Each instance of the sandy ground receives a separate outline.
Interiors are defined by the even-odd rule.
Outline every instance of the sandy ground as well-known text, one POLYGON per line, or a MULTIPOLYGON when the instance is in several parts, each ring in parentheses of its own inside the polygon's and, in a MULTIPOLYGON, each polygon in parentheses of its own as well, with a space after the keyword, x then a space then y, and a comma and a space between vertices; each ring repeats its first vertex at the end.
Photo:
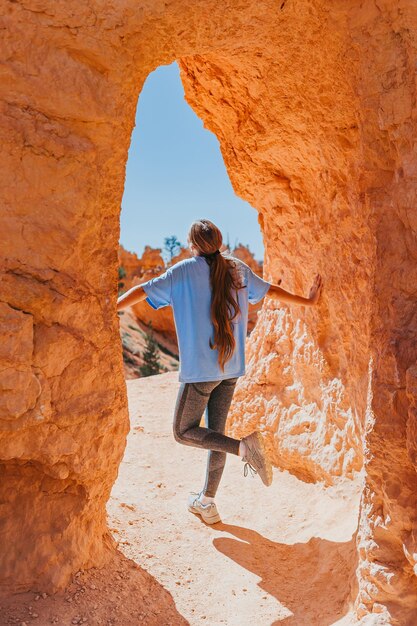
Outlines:
POLYGON ((359 484, 348 482, 326 489, 320 484, 304 484, 288 473, 275 470, 272 487, 264 487, 258 476, 243 477, 243 464, 239 457, 229 456, 216 500, 223 521, 210 527, 186 509, 187 493, 200 490, 204 480, 207 452, 178 444, 172 436, 172 414, 178 388, 177 371, 127 382, 131 425, 126 452, 108 507, 109 525, 120 550, 106 569, 78 573, 65 593, 42 597, 41 590, 0 601, 0 624, 72 624, 134 626, 138 624, 160 625, 255 626, 346 626, 351 623, 351 609, 347 599, 355 565, 353 536, 357 523, 359 499, 359 484))

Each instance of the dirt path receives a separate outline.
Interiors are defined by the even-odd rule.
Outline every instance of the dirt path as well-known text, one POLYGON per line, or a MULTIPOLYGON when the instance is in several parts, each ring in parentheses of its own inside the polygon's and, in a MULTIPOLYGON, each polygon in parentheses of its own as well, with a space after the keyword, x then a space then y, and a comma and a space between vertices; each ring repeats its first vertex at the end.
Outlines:
POLYGON ((178 385, 176 372, 127 382, 132 427, 123 463, 108 508, 110 525, 123 553, 143 567, 172 594, 178 611, 191 625, 264 626, 282 622, 286 626, 324 626, 350 623, 345 600, 352 571, 353 534, 357 523, 359 486, 350 482, 326 490, 322 486, 302 483, 288 473, 274 470, 274 484, 266 489, 257 476, 243 478, 243 464, 238 457, 229 457, 216 500, 222 519, 221 523, 209 527, 186 510, 188 492, 200 490, 205 473, 206 452, 179 444, 173 439, 171 421, 178 385))
POLYGON ((120 550, 106 567, 78 573, 64 592, 50 596, 41 589, 0 599, 0 625, 36 626, 81 624, 85 626, 185 626, 233 626, 347 626, 351 620, 346 600, 354 568, 352 535, 357 523, 359 485, 349 483, 325 490, 322 486, 302 483, 288 473, 274 470, 274 484, 266 489, 257 476, 243 478, 243 464, 238 457, 229 456, 216 501, 223 521, 210 527, 185 509, 189 491, 199 491, 205 475, 206 452, 176 443, 172 434, 171 420, 178 387, 177 371, 127 382, 131 420, 131 426, 126 453, 108 507, 109 523, 120 550))

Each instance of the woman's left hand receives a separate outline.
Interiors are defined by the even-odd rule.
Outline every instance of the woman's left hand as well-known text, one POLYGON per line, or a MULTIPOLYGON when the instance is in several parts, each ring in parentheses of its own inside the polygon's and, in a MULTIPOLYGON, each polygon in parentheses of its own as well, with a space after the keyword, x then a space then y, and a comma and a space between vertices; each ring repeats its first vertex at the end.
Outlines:
POLYGON ((314 279, 314 281, 309 293, 309 299, 311 302, 311 304, 316 304, 320 296, 322 285, 322 280, 320 274, 317 274, 314 279))

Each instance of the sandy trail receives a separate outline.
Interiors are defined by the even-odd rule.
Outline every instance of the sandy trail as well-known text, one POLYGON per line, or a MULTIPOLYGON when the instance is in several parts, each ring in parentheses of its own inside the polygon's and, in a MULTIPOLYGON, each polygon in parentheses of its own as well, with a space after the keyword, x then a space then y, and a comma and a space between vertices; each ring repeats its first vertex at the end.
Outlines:
POLYGON ((257 476, 243 478, 243 464, 238 457, 229 456, 216 500, 222 519, 221 523, 209 526, 185 509, 188 492, 200 490, 204 480, 207 452, 176 443, 172 434, 172 416, 178 387, 177 372, 127 382, 131 420, 131 430, 125 455, 108 507, 110 525, 123 553, 143 567, 172 594, 179 613, 192 625, 202 624, 234 626, 284 624, 288 626, 323 626, 350 623, 346 597, 353 572, 354 554, 353 534, 357 524, 360 485, 350 482, 326 489, 322 485, 304 484, 288 473, 275 470, 272 487, 265 488, 257 476))
POLYGON ((350 481, 331 488, 301 482, 286 472, 275 470, 273 485, 265 489, 258 476, 243 478, 243 464, 239 457, 229 456, 216 500, 223 521, 210 527, 186 510, 187 493, 201 489, 205 474, 207 451, 177 444, 172 435, 172 416, 179 383, 177 371, 157 376, 127 381, 131 426, 126 452, 108 505, 109 525, 120 549, 105 568, 79 572, 64 592, 50 596, 42 589, 0 598, 0 625, 38 626, 82 624, 86 626, 180 626, 184 624, 216 626, 271 626, 276 623, 285 626, 345 626, 351 623, 351 612, 346 600, 353 577, 355 551, 352 536, 358 523, 359 485, 350 481))

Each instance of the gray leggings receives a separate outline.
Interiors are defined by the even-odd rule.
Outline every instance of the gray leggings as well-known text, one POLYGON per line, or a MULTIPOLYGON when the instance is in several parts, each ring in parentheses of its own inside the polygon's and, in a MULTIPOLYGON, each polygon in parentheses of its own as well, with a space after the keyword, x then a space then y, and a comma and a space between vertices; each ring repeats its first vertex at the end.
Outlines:
POLYGON ((227 452, 238 455, 240 440, 234 439, 224 435, 225 423, 238 377, 222 380, 193 383, 181 383, 175 407, 173 429, 175 440, 180 443, 209 450, 205 483, 203 494, 209 497, 215 496, 225 465, 227 452), (204 411, 206 427, 199 426, 204 411))

